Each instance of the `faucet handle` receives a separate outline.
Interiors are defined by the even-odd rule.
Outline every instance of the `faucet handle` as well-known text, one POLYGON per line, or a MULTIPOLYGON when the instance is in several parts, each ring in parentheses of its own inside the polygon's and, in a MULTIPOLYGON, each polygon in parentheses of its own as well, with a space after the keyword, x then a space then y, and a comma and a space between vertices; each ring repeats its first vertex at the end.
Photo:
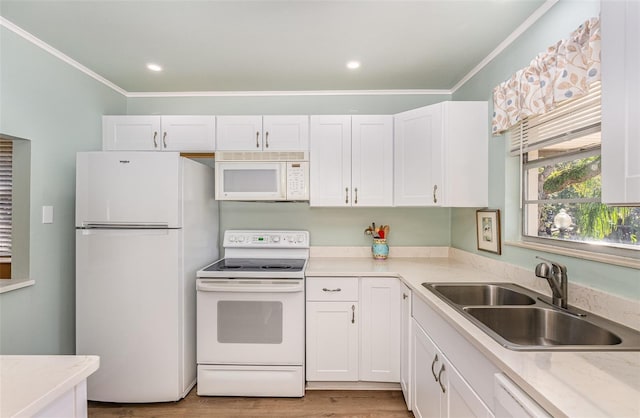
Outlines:
POLYGON ((567 271, 566 266, 557 262, 538 256, 535 256, 535 258, 542 260, 550 264, 553 268, 555 271, 557 267, 557 269, 563 272, 565 272, 567 271))

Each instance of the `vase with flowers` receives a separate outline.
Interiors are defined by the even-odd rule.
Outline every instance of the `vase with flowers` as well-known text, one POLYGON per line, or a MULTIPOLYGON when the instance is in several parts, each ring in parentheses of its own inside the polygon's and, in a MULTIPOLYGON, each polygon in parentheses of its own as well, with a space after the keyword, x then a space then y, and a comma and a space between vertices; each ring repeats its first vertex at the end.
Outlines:
POLYGON ((389 248, 387 242, 388 235, 389 231, 389 225, 383 225, 376 227, 376 223, 373 223, 365 229, 364 233, 367 235, 371 235, 373 239, 372 248, 372 255, 374 259, 383 260, 387 259, 389 252, 389 248))

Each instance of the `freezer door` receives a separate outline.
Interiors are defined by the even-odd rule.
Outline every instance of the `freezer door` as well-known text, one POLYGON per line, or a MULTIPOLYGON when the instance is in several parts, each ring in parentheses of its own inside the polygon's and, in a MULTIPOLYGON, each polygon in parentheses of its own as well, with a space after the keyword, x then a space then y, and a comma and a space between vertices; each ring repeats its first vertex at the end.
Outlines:
POLYGON ((82 152, 77 154, 76 183, 76 227, 85 227, 91 225, 137 225, 182 227, 181 200, 182 193, 181 170, 181 159, 178 153, 167 152, 163 153, 147 152, 110 152, 82 152))
POLYGON ((76 230, 76 353, 83 355, 91 354, 100 356, 100 368, 88 378, 88 399, 109 402, 154 402, 179 400, 195 380, 195 364, 188 366, 189 372, 185 377, 184 352, 190 349, 192 358, 195 354, 195 341, 184 341, 184 310, 195 310, 195 306, 185 307, 183 300, 183 278, 180 274, 181 230, 90 230, 76 230))

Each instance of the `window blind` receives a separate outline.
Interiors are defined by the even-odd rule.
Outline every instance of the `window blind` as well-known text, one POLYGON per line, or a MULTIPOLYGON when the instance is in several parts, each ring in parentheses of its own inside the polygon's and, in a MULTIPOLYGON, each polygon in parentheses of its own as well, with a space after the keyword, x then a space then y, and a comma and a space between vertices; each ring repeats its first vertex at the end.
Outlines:
POLYGON ((584 136, 591 133, 600 131, 601 111, 601 89, 600 82, 596 82, 591 85, 588 95, 563 102, 552 111, 542 115, 526 118, 521 122, 510 129, 510 155, 515 156, 531 151, 584 136))
POLYGON ((10 140, 0 139, 0 257, 10 257, 12 245, 12 200, 13 172, 12 168, 13 164, 13 142, 10 140))

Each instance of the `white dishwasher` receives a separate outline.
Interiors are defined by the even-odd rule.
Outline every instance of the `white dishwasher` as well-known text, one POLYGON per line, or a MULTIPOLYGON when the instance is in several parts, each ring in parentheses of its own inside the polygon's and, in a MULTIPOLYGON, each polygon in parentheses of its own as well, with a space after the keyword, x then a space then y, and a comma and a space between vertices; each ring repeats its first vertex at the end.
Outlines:
POLYGON ((528 395, 513 382, 503 374, 498 373, 494 375, 494 400, 495 418, 552 418, 549 414, 528 395))

